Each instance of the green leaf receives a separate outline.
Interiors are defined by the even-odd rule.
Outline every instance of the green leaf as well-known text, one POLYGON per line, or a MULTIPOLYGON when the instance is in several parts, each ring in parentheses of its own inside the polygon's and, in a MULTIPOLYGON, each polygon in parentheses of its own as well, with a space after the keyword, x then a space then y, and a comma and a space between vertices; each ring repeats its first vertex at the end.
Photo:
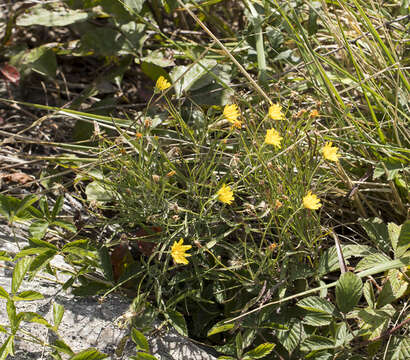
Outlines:
POLYGON ((109 252, 106 246, 102 246, 98 251, 100 261, 102 270, 106 279, 110 281, 114 281, 113 272, 113 267, 111 261, 109 252))
POLYGON ((307 352, 331 349, 335 347, 334 341, 331 339, 324 337, 316 335, 313 335, 304 340, 301 344, 301 350, 307 352))
POLYGON ((410 220, 408 220, 403 224, 401 225, 401 229, 397 244, 397 247, 395 253, 395 258, 398 258, 404 255, 404 254, 410 247, 410 220))
POLYGON ((30 246, 33 247, 42 247, 51 249, 57 251, 59 250, 58 247, 46 241, 40 239, 32 238, 34 239, 30 239, 30 246))
POLYGON ((26 65, 34 71, 38 73, 47 77, 55 78, 57 69, 57 64, 56 55, 53 50, 46 46, 41 46, 31 50, 25 54, 22 60, 22 64, 26 65))
POLYGON ((361 297, 362 293, 362 282, 360 278, 352 272, 347 272, 342 274, 336 284, 336 302, 340 311, 346 313, 352 310, 358 303, 361 297))
POLYGON ((14 348, 13 350, 14 344, 14 335, 10 335, 7 339, 3 344, 0 349, 0 360, 5 360, 9 354, 14 355, 14 348))
POLYGON ((74 10, 67 8, 60 3, 50 3, 46 4, 41 4, 33 6, 26 10, 22 15, 17 18, 16 23, 19 26, 30 26, 34 25, 53 26, 66 26, 77 22, 84 21, 94 16, 93 13, 80 10, 74 10))
POLYGON ((394 251, 396 253, 397 246, 398 240, 400 233, 401 229, 401 225, 397 225, 397 224, 390 222, 392 223, 388 223, 388 231, 391 244, 394 251))
POLYGON ((171 324, 179 334, 180 334, 187 337, 188 333, 186 324, 185 320, 183 316, 180 312, 173 310, 166 310, 168 311, 164 314, 168 317, 168 319, 171 324))
POLYGON ((392 337, 390 342, 389 343, 388 351, 387 355, 386 360, 406 360, 410 359, 410 341, 409 337, 403 336, 405 337, 392 337))
POLYGON ((156 360, 158 359, 154 356, 150 354, 142 352, 140 352, 135 355, 137 356, 132 356, 131 359, 140 360, 156 360))
POLYGON ((56 220, 51 223, 52 225, 60 227, 70 232, 75 233, 77 230, 76 226, 70 222, 68 221, 60 220, 56 220))
POLYGON ((203 59, 203 60, 194 65, 188 71, 188 66, 183 65, 174 67, 170 74, 174 87, 177 99, 183 95, 184 91, 185 92, 194 87, 194 84, 196 84, 197 88, 202 87, 207 84, 200 83, 200 79, 205 75, 217 64, 216 60, 210 59, 203 59))
POLYGON ((332 322, 333 318, 331 315, 322 313, 310 312, 304 316, 302 320, 303 324, 304 324, 316 327, 324 326, 328 325, 332 322))
POLYGON ((50 224, 49 223, 47 220, 37 220, 33 222, 32 222, 29 228, 29 232, 33 238, 40 239, 42 239, 46 233, 47 230, 50 224))
POLYGON ((307 336, 303 325, 301 321, 294 321, 288 325, 290 331, 279 331, 276 335, 281 345, 285 347, 288 352, 291 353, 305 340, 307 336))
POLYGON ((376 265, 387 262, 391 260, 388 256, 382 253, 377 253, 364 257, 364 258, 360 260, 355 269, 357 271, 362 271, 371 268, 376 265))
POLYGON ((4 288, 0 286, 0 297, 1 297, 7 300, 10 298, 8 293, 4 288))
POLYGON ((97 360, 104 359, 108 357, 108 355, 102 353, 95 349, 91 348, 86 350, 85 350, 78 353, 71 357, 70 356, 70 360, 97 360))
POLYGON ((366 281, 365 285, 364 283, 363 293, 370 308, 373 308, 375 305, 376 301, 372 283, 370 282, 372 281, 366 281))
POLYGON ((32 262, 32 258, 27 257, 22 259, 16 264, 16 265, 13 272, 12 281, 12 293, 15 294, 18 290, 24 278, 24 277, 29 269, 32 262))
POLYGON ((13 259, 13 257, 9 255, 7 251, 4 251, 0 250, 0 261, 12 261, 13 259))
POLYGON ((87 196, 87 200, 90 201, 106 202, 111 201, 115 198, 114 194, 100 183, 101 182, 95 181, 93 181, 86 186, 86 190, 85 191, 87 196))
POLYGON ((361 309, 358 313, 359 318, 363 321, 362 330, 367 330, 369 334, 369 339, 374 339, 381 335, 383 331, 387 329, 389 323, 394 315, 395 311, 392 306, 388 305, 382 309, 370 309, 372 308, 361 309))
POLYGON ((27 322, 35 323, 43 325, 50 329, 52 329, 52 325, 44 318, 38 314, 33 312, 22 312, 18 315, 21 315, 23 320, 27 322))
POLYGON ((143 5, 145 2, 145 0, 125 0, 121 1, 122 4, 128 12, 129 11, 132 15, 135 13, 140 13, 143 7, 143 5))
POLYGON ((336 309, 334 305, 328 301, 324 299, 317 296, 311 296, 300 300, 296 305, 308 311, 329 314, 331 315, 336 313, 336 309))
POLYGON ((400 281, 399 278, 400 272, 395 269, 388 272, 388 279, 384 284, 382 289, 377 299, 376 307, 381 308, 388 304, 389 304, 395 301, 405 294, 406 291, 409 286, 409 283, 405 281, 400 281))
POLYGON ((147 340, 143 334, 139 331, 133 327, 131 331, 131 338, 136 345, 137 346, 137 350, 148 351, 149 351, 149 345, 147 340))
POLYGON ((32 279, 38 271, 45 267, 54 257, 56 254, 57 256, 57 251, 53 250, 48 250, 43 253, 39 255, 35 258, 32 261, 30 267, 31 274, 30 279, 32 279))
POLYGON ((233 322, 225 324, 224 323, 226 320, 223 321, 219 322, 212 327, 208 332, 207 335, 208 337, 219 333, 227 331, 235 327, 233 322))
POLYGON ((61 322, 64 315, 64 310, 65 312, 64 306, 54 302, 53 307, 53 318, 54 328, 57 332, 57 330, 61 322))
POLYGON ((57 339, 51 346, 58 351, 68 355, 73 356, 74 354, 74 353, 70 347, 62 340, 61 339, 57 339))
POLYGON ((64 197, 63 195, 59 195, 56 200, 51 214, 51 219, 52 221, 56 220, 56 218, 60 212, 63 206, 64 202, 64 197))
POLYGON ((389 236, 388 229, 381 219, 377 218, 371 219, 359 219, 359 222, 366 232, 372 242, 380 249, 387 253, 389 250, 390 241, 389 236))
POLYGON ((23 291, 13 296, 13 300, 16 301, 26 301, 39 300, 44 299, 44 296, 40 293, 36 291, 30 290, 26 290, 28 291, 23 291))
POLYGON ((264 357, 270 354, 273 350, 275 346, 275 344, 269 343, 265 343, 261 344, 255 348, 245 353, 243 359, 259 359, 264 357))
POLYGON ((18 322, 16 310, 15 305, 13 300, 9 299, 7 302, 6 307, 7 312, 9 321, 11 326, 11 330, 14 335, 17 331, 18 322))
POLYGON ((36 195, 29 195, 25 197, 19 202, 19 204, 16 213, 17 216, 22 213, 34 203, 38 200, 38 196, 36 195))

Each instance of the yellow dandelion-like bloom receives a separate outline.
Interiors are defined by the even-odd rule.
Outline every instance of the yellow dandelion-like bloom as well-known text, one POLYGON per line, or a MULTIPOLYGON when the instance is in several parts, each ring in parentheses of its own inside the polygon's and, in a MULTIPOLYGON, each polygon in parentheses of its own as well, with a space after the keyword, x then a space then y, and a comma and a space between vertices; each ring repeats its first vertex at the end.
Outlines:
POLYGON ((321 151, 323 155, 323 157, 327 160, 337 162, 339 157, 342 155, 338 154, 338 147, 332 146, 332 142, 327 142, 324 147, 322 147, 321 151))
POLYGON ((191 255, 185 252, 193 247, 190 245, 183 245, 183 238, 182 238, 178 241, 180 242, 175 241, 171 249, 171 254, 175 262, 176 263, 183 264, 187 264, 189 263, 187 259, 185 258, 191 256, 191 255))
POLYGON ((319 209, 322 205, 320 202, 320 200, 314 193, 313 195, 311 191, 309 191, 306 196, 303 197, 303 206, 308 209, 315 210, 319 209))
POLYGON ((224 183, 220 189, 219 189, 217 193, 218 197, 218 200, 229 205, 231 204, 234 199, 233 192, 230 186, 226 186, 224 183))
POLYGON ((317 109, 313 109, 310 113, 309 116, 310 118, 314 118, 319 116, 319 113, 317 109))
POLYGON ((164 76, 160 76, 157 80, 156 82, 155 89, 158 91, 163 91, 169 88, 171 85, 165 78, 164 76))
POLYGON ((284 138, 280 136, 279 132, 272 128, 267 130, 265 138, 265 143, 268 144, 273 145, 276 147, 281 148, 281 140, 284 138))
POLYGON ((274 104, 269 107, 269 111, 268 114, 271 119, 276 120, 283 120, 285 117, 281 110, 282 110, 282 106, 281 106, 278 104, 274 104))
POLYGON ((234 126, 232 127, 241 128, 243 122, 239 120, 240 114, 241 116, 240 111, 237 105, 235 104, 230 104, 232 105, 227 105, 224 107, 223 114, 226 119, 234 126))

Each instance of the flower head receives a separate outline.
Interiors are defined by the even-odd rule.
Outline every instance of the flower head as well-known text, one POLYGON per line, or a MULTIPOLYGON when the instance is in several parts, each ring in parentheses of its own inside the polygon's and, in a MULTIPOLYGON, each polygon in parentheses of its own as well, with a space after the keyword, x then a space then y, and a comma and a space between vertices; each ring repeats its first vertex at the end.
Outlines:
POLYGON ((226 186, 224 183, 220 189, 219 189, 217 193, 218 197, 218 200, 229 205, 231 204, 234 199, 233 194, 233 192, 230 186, 226 186))
POLYGON ((276 147, 281 148, 281 140, 284 138, 280 136, 279 132, 272 128, 267 130, 265 138, 265 143, 268 144, 273 145, 276 147))
POLYGON ((332 146, 332 142, 327 142, 324 147, 322 147, 321 151, 323 155, 323 157, 327 160, 337 162, 339 157, 342 155, 338 154, 338 147, 336 147, 332 146))
POLYGON ((276 120, 283 120, 285 117, 281 110, 282 110, 282 106, 281 106, 278 104, 274 104, 269 107, 269 111, 268 114, 271 119, 276 120))
POLYGON ((190 254, 186 254, 186 251, 192 248, 192 246, 190 245, 183 245, 183 238, 182 238, 178 241, 180 242, 175 241, 171 249, 171 254, 176 264, 177 263, 184 264, 188 264, 188 260, 185 258, 191 256, 190 254))
POLYGON ((232 105, 227 105, 224 107, 223 114, 226 119, 234 126, 232 127, 241 128, 243 122, 239 120, 240 114, 239 107, 235 104, 230 104, 232 105))
POLYGON ((171 85, 165 78, 164 76, 160 76, 157 80, 156 82, 155 89, 160 92, 165 90, 169 88, 171 85))
POLYGON ((309 114, 310 119, 311 118, 314 118, 319 116, 319 113, 317 109, 313 109, 309 114))
POLYGON ((322 205, 320 202, 320 200, 314 193, 313 195, 311 191, 309 191, 306 196, 303 197, 303 206, 308 209, 315 210, 319 209, 322 205))

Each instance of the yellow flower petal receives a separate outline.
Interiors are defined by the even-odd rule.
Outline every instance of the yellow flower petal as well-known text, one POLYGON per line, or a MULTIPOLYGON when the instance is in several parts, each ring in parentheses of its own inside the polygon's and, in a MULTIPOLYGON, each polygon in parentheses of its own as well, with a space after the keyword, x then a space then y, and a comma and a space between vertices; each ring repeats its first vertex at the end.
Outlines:
POLYGON ((323 157, 327 160, 337 162, 339 158, 342 155, 338 154, 338 147, 336 147, 332 146, 332 142, 327 142, 324 147, 322 147, 321 151, 323 155, 323 157))
POLYGON ((269 107, 269 111, 268 114, 271 119, 276 120, 283 120, 285 117, 281 110, 282 110, 282 106, 281 106, 278 104, 274 104, 269 107))
POLYGON ((315 210, 319 209, 322 205, 320 202, 320 199, 314 193, 313 195, 311 191, 309 191, 306 196, 303 197, 303 206, 308 209, 315 210))
POLYGON ((267 130, 265 138, 265 143, 268 144, 273 145, 276 147, 281 148, 281 140, 284 138, 280 136, 279 132, 272 128, 267 130))
POLYGON ((169 88, 172 85, 163 77, 165 76, 161 76, 157 79, 155 87, 157 91, 163 91, 169 88))
POLYGON ((240 115, 240 111, 237 105, 235 104, 230 104, 232 105, 227 105, 224 107, 223 114, 226 119, 234 126, 232 127, 241 128, 243 122, 239 120, 240 115))
POLYGON ((189 263, 187 259, 185 258, 191 256, 190 254, 186 254, 186 251, 192 248, 192 246, 190 245, 183 245, 183 238, 181 238, 179 242, 175 241, 171 249, 171 254, 175 262, 176 263, 183 264, 187 264, 189 263))
POLYGON ((224 183, 220 189, 219 189, 217 193, 218 197, 218 200, 229 205, 231 204, 234 199, 233 192, 230 186, 226 186, 224 183))

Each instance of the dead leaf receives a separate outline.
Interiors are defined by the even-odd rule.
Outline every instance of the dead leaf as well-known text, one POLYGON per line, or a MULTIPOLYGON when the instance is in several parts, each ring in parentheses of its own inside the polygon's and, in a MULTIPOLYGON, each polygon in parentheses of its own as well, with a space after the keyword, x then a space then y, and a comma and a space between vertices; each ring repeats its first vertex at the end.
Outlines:
POLYGON ((4 174, 0 175, 4 180, 12 182, 19 183, 23 185, 32 181, 36 178, 32 177, 34 176, 28 175, 22 172, 17 172, 19 173, 4 174))
POLYGON ((7 79, 11 82, 17 84, 19 84, 18 83, 20 79, 20 74, 16 67, 13 66, 6 63, 0 66, 0 71, 4 76, 7 79))

